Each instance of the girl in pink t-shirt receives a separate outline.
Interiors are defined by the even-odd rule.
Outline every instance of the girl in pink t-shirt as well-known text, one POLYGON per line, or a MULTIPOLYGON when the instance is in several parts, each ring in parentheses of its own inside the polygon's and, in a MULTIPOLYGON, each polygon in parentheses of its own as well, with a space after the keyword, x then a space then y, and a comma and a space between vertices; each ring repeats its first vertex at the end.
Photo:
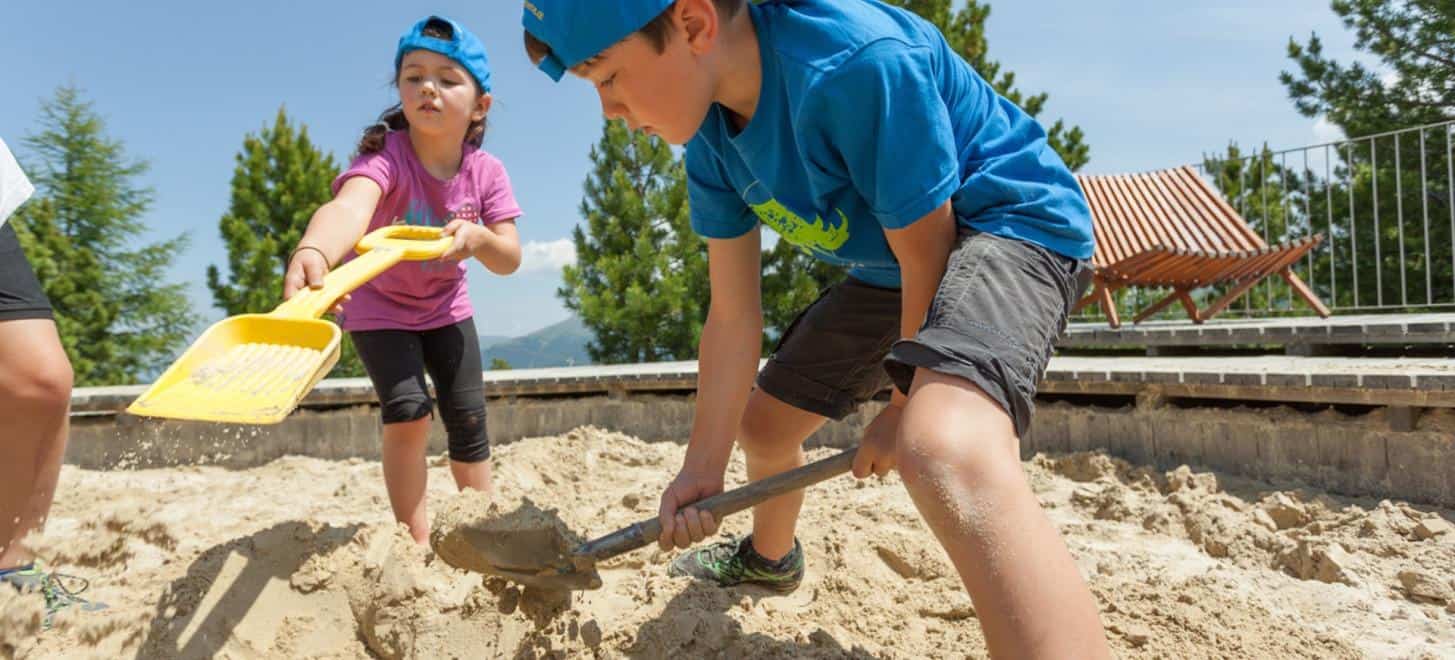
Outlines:
POLYGON ((458 487, 489 492, 491 480, 481 359, 466 282, 466 261, 472 257, 496 274, 507 275, 519 268, 521 253, 515 221, 521 214, 502 164, 480 148, 490 101, 490 75, 485 50, 477 37, 452 20, 431 16, 419 22, 400 38, 394 62, 400 101, 366 131, 352 165, 333 182, 335 198, 317 210, 289 263, 283 286, 285 299, 306 287, 321 287, 324 274, 352 256, 352 246, 368 231, 392 224, 438 226, 455 241, 440 261, 400 263, 355 291, 334 310, 342 327, 348 331, 379 396, 383 426, 383 466, 386 485, 396 520, 406 523, 417 543, 428 542, 425 457, 433 405, 424 378, 426 370, 434 384, 440 414, 447 432, 451 470, 458 487))

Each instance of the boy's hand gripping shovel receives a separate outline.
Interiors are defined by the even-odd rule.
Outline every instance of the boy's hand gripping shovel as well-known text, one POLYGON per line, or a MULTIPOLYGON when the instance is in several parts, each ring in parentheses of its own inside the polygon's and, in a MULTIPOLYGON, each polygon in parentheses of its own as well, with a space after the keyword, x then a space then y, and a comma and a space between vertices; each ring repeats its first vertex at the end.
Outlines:
MULTIPOLYGON (((505 578, 526 586, 552 590, 598 589, 603 583, 595 567, 598 562, 641 548, 657 540, 661 532, 660 519, 653 517, 573 548, 562 538, 559 529, 527 529, 493 532, 465 527, 432 533, 431 546, 442 560, 454 567, 505 578)), ((701 500, 691 506, 700 511, 708 511, 717 521, 783 494, 798 490, 850 471, 857 451, 855 447, 828 458, 701 500)))
POLYGON ((439 228, 402 226, 390 226, 370 232, 356 244, 357 257, 326 275, 322 288, 302 290, 267 314, 243 314, 219 321, 202 334, 151 387, 127 408, 128 413, 143 416, 249 424, 271 424, 283 420, 339 359, 341 331, 334 323, 320 319, 340 298, 402 260, 421 261, 438 258, 451 246, 453 238, 441 236, 439 228))

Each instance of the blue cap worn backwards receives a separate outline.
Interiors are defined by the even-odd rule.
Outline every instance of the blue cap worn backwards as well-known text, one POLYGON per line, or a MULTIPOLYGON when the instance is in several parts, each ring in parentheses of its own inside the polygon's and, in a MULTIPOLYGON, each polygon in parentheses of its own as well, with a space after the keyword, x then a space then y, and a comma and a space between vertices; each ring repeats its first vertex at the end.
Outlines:
POLYGON ((419 21, 399 39, 395 60, 395 69, 397 73, 405 53, 415 50, 428 50, 452 59, 470 73, 479 85, 482 92, 491 92, 491 75, 486 52, 482 42, 475 35, 453 20, 436 16, 431 16, 419 21), (450 27, 453 38, 448 40, 427 36, 423 33, 426 26, 434 20, 446 24, 450 27))
POLYGON ((522 26, 534 37, 550 46, 552 53, 541 61, 539 68, 558 82, 566 71, 594 57, 612 45, 644 27, 672 4, 675 0, 525 0, 522 26))

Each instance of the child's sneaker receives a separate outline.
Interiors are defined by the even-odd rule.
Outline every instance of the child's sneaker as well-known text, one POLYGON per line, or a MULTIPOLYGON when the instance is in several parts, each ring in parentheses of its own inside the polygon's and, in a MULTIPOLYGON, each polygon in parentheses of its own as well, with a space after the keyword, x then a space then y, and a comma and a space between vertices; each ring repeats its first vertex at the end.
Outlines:
POLYGON ((43 625, 47 630, 51 627, 55 614, 69 607, 76 606, 82 611, 93 612, 107 609, 107 605, 82 599, 78 595, 89 589, 89 582, 81 578, 45 571, 38 560, 24 567, 0 571, 0 584, 8 584, 21 593, 39 593, 44 597, 46 605, 46 614, 43 625), (80 588, 72 590, 66 583, 80 583, 80 588))
POLYGON ((800 585, 805 573, 805 564, 801 546, 796 539, 792 550, 778 561, 767 560, 753 549, 750 535, 737 539, 728 539, 703 548, 686 552, 673 561, 668 574, 674 577, 688 576, 714 582, 723 587, 745 584, 758 585, 780 593, 790 593, 800 585))

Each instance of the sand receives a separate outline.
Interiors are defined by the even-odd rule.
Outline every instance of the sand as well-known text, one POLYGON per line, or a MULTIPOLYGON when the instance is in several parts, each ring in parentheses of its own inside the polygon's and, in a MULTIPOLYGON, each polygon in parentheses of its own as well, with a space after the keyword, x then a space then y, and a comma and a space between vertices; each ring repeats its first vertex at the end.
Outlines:
MULTIPOLYGON (((378 463, 285 458, 253 470, 233 471, 210 467, 102 472, 65 468, 52 520, 40 546, 56 567, 93 580, 88 595, 113 605, 105 613, 60 617, 55 631, 39 635, 37 600, 0 592, 0 656, 32 658, 117 657, 329 658, 642 657, 982 657, 985 650, 973 606, 896 478, 858 482, 846 476, 813 489, 799 531, 810 563, 807 581, 796 593, 778 597, 752 588, 720 589, 665 576, 666 555, 651 547, 601 565, 604 588, 555 600, 496 579, 453 569, 391 524, 378 463)), ((1340 498, 1292 484, 1267 485, 1195 469, 1154 471, 1096 454, 1037 456, 1024 467, 1096 594, 1113 649, 1119 657, 1455 657, 1455 513, 1398 503, 1340 498)), ((453 495, 445 460, 431 461, 431 505, 456 517, 529 502, 539 514, 584 537, 596 537, 653 514, 659 494, 681 461, 682 447, 584 428, 563 436, 522 441, 496 450, 497 499, 486 505, 477 494, 453 495)), ((741 483, 744 466, 735 457, 728 481, 741 483)), ((743 532, 749 520, 740 516, 726 523, 729 532, 743 532)))

